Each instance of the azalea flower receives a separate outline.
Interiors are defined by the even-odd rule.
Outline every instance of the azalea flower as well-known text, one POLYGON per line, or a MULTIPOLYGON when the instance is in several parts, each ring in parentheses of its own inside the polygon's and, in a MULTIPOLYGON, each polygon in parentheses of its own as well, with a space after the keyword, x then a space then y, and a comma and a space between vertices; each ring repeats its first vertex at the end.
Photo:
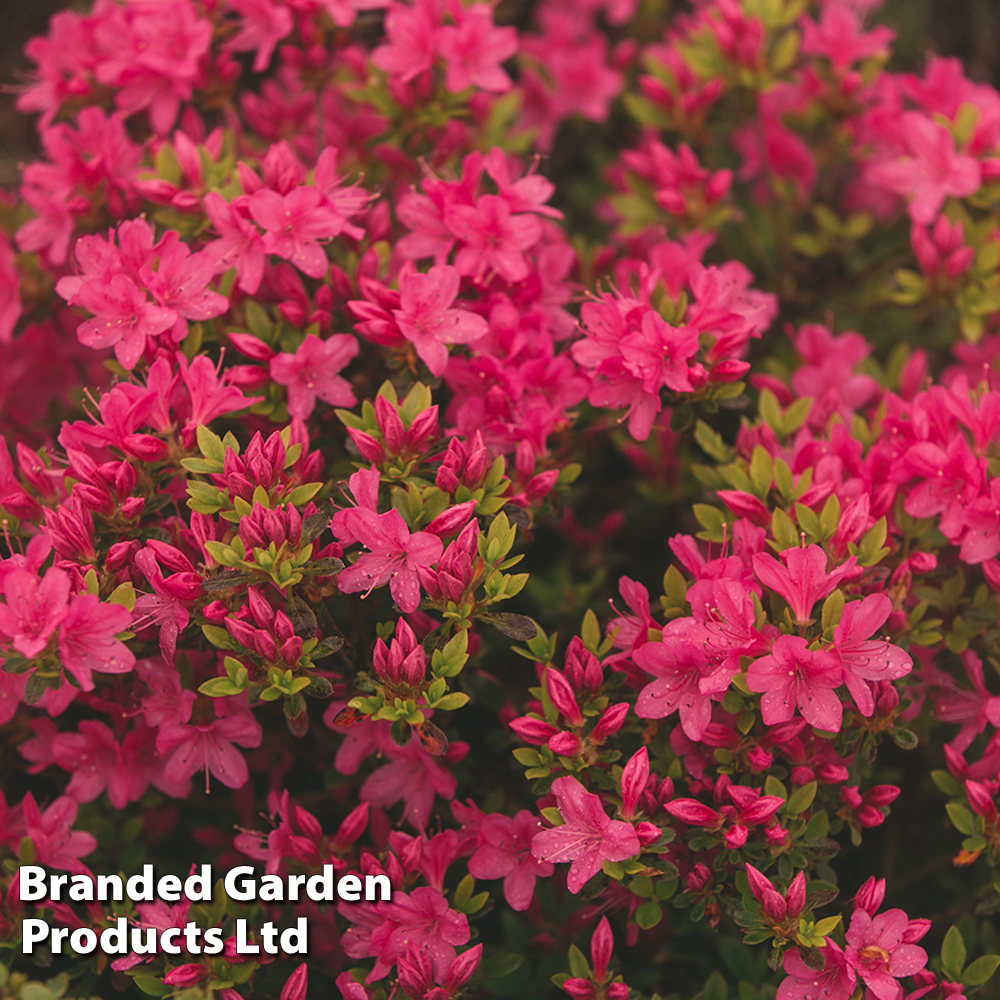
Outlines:
POLYGON ((553 781, 552 788, 564 825, 536 833, 532 839, 531 854, 538 860, 559 863, 569 861, 571 865, 567 878, 567 887, 571 893, 578 893, 586 882, 601 869, 603 860, 624 861, 638 854, 640 850, 639 840, 631 824, 608 818, 599 796, 588 792, 574 777, 564 776, 553 781))

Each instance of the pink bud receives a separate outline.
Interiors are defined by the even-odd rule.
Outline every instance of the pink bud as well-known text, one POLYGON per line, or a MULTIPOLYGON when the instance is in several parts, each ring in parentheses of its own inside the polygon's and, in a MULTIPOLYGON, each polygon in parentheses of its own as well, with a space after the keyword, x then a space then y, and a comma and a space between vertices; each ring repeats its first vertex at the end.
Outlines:
POLYGON ((641 846, 646 847, 657 842, 662 836, 663 831, 653 823, 646 821, 636 824, 635 829, 636 834, 641 846))
POLYGON ((716 811, 696 800, 687 798, 679 798, 666 803, 665 808, 670 815, 690 825, 703 826, 714 825, 720 820, 720 815, 716 811))
POLYGON ((544 721, 525 716, 511 720, 508 724, 511 729, 526 742, 533 745, 540 746, 547 743, 549 739, 558 733, 556 727, 544 721))
POLYGON ((267 361, 276 356, 276 352, 262 340, 253 334, 245 333, 227 333, 228 338, 241 353, 255 360, 267 361))
POLYGON ((591 742, 600 743, 619 730, 623 724, 630 708, 627 703, 618 703, 607 708, 590 734, 591 742))
POLYGON ((773 755, 762 747, 757 746, 748 751, 747 755, 747 759, 754 771, 758 772, 763 771, 770 767, 773 761, 773 755))
POLYGON ((163 977, 163 984, 171 986, 190 986, 203 980, 208 974, 206 969, 203 965, 195 963, 190 963, 173 968, 163 977))
POLYGON ((583 725, 583 717, 570 684, 562 674, 553 668, 548 668, 545 676, 547 691, 553 704, 572 726, 578 727, 583 725))
POLYGON ((548 748, 560 756, 571 757, 579 753, 582 747, 581 741, 575 734, 567 732, 560 732, 552 736, 548 741, 548 748))
POLYGON ((562 988, 573 1000, 593 1000, 597 995, 596 989, 590 981, 580 978, 570 978, 563 983, 562 988))
POLYGON ((771 522, 771 516, 769 511, 759 499, 751 494, 736 490, 721 490, 716 493, 722 501, 735 513, 739 516, 744 517, 761 526, 769 526, 771 522))
POLYGON ((459 531, 473 515, 477 501, 471 500, 446 510, 432 520, 424 530, 440 537, 444 537, 459 531))
POLYGON ((881 906, 884 899, 886 882, 884 878, 877 880, 873 877, 869 877, 859 890, 854 898, 854 910, 863 909, 872 917, 881 906))
POLYGON ((687 875, 686 884, 689 891, 696 892, 700 892, 713 883, 713 877, 711 871, 702 863, 698 861, 692 871, 687 875))
POLYGON ((634 817, 640 797, 646 786, 650 772, 647 749, 643 747, 632 756, 625 766, 621 776, 622 814, 624 819, 630 820, 634 817))
POLYGON ((735 825, 725 831, 725 845, 731 850, 736 850, 744 846, 747 840, 748 834, 747 826, 735 825))
POLYGON ((130 434, 123 437, 122 444, 125 451, 145 462, 153 462, 165 460, 169 453, 168 445, 162 440, 149 434, 130 434))
POLYGON ((367 461, 379 465, 386 461, 386 454, 380 443, 373 436, 354 428, 348 428, 348 434, 362 456, 367 461))
POLYGON ((806 900, 806 880, 804 872, 799 872, 792 881, 789 887, 785 897, 787 905, 788 914, 793 917, 798 916, 803 910, 806 900))
POLYGON ((607 968, 612 955, 614 940, 610 925, 606 917, 602 917, 592 936, 591 943, 591 954, 593 966, 593 977, 596 982, 603 983, 607 977, 607 968))
POLYGON ((974 812, 988 819, 994 819, 997 813, 992 796, 987 786, 977 781, 967 780, 965 784, 967 799, 974 812))
POLYGON ((455 992, 469 980, 478 966, 481 960, 483 945, 479 944, 457 956, 450 965, 444 985, 449 994, 455 992))
POLYGON ((302 962, 293 972, 289 977, 284 986, 280 995, 280 1000, 305 1000, 308 980, 307 964, 302 962))

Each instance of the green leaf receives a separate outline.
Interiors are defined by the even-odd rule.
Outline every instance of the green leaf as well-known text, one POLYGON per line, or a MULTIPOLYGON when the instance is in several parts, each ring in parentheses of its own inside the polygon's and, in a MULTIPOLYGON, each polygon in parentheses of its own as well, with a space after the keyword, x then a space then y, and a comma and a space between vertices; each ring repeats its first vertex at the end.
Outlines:
POLYGON ((807 810, 814 800, 818 787, 816 781, 811 781, 795 790, 788 799, 784 808, 788 815, 796 816, 807 810))
POLYGON ((568 950, 568 957, 571 974, 576 978, 589 979, 590 975, 590 967, 585 957, 579 948, 575 944, 571 944, 568 950))
POLYGON ((133 980, 140 990, 145 993, 157 997, 162 997, 167 995, 173 991, 173 987, 165 985, 156 977, 143 975, 136 975, 133 980))
POLYGON ((953 925, 949 929, 944 938, 941 951, 942 967, 949 979, 957 982, 962 974, 967 954, 966 946, 961 932, 958 927, 953 925))
POLYGON ((993 975, 1000 964, 1000 955, 990 954, 979 957, 966 968, 961 977, 962 985, 973 987, 986 983, 993 975))
POLYGON ((814 931, 814 936, 820 936, 825 937, 830 934, 839 923, 841 919, 840 914, 822 919, 815 924, 814 931))
POLYGON ((601 635, 599 624, 596 616, 592 609, 588 609, 585 613, 581 629, 581 637, 585 647, 591 652, 595 654, 600 644, 601 635))
POLYGON ((659 903, 652 900, 648 900, 640 905, 636 910, 634 916, 635 921, 641 929, 649 929, 659 924, 662 919, 662 909, 659 903))
POLYGON ((199 692, 210 697, 225 697, 240 694, 243 689, 227 677, 216 677, 204 682, 199 688, 199 692))
POLYGON ((968 836, 976 834, 975 819, 972 813, 962 805, 955 803, 948 803, 945 808, 952 823, 958 831, 968 836))
POLYGON ((845 605, 845 598, 843 592, 838 589, 834 591, 828 596, 824 602, 822 610, 822 626, 824 631, 835 628, 840 622, 842 612, 845 605))
POLYGON ((471 700, 468 695, 462 692, 453 692, 446 695, 434 704, 434 708, 438 711, 452 711, 461 708, 471 700))
POLYGON ((129 611, 133 611, 136 601, 136 594, 133 585, 129 582, 118 585, 108 598, 108 603, 123 606, 129 611))
POLYGON ((297 506, 305 504, 315 496, 323 486, 321 482, 304 484, 293 489, 287 498, 287 502, 297 506))

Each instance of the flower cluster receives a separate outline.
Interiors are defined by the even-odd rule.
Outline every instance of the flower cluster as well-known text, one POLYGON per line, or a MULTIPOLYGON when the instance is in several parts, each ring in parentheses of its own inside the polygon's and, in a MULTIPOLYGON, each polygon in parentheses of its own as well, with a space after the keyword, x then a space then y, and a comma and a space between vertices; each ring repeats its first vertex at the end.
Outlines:
POLYGON ((699 0, 681 10, 633 0, 101 0, 60 14, 24 50, 33 64, 15 103, 36 118, 40 152, 0 204, 0 993, 24 1000, 142 991, 151 996, 371 1000, 570 995, 575 1000, 740 996, 740 1000, 957 1000, 985 985, 1000 963, 989 917, 1000 909, 1000 780, 1000 660, 1000 95, 949 58, 930 56, 922 72, 887 70, 895 35, 871 0, 699 0), (275 875, 385 875, 392 898, 366 902, 180 900, 173 904, 18 898, 19 866, 36 863, 70 874, 191 865, 193 851, 221 867, 250 862, 275 875), (223 927, 224 953, 140 951, 116 958, 20 952, 23 920, 36 914, 67 929, 223 927), (309 960, 236 950, 241 927, 309 922, 309 960), (907 914, 953 915, 950 929, 907 914))

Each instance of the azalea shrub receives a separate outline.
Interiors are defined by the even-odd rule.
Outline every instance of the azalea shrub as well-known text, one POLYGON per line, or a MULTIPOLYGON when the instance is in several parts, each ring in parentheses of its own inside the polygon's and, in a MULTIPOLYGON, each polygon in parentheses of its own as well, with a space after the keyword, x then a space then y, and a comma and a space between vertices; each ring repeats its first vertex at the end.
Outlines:
POLYGON ((40 152, 0 204, 0 995, 21 1000, 125 996, 377 1000, 568 996, 576 1000, 945 1000, 997 996, 1000 818, 1000 94, 944 56, 890 70, 895 33, 873 0, 500 0, 98 0, 59 13, 24 49, 33 69, 17 86, 16 106, 36 121, 40 152), (204 863, 282 875, 386 875, 393 895, 379 902, 241 902, 223 893, 175 902, 21 901, 20 866, 70 874, 188 873, 204 863), (99 933, 123 916, 133 928, 223 928, 224 953, 137 951, 117 956, 22 948, 26 918, 99 933), (310 930, 307 956, 237 951, 237 921, 291 927, 304 917, 310 930))

